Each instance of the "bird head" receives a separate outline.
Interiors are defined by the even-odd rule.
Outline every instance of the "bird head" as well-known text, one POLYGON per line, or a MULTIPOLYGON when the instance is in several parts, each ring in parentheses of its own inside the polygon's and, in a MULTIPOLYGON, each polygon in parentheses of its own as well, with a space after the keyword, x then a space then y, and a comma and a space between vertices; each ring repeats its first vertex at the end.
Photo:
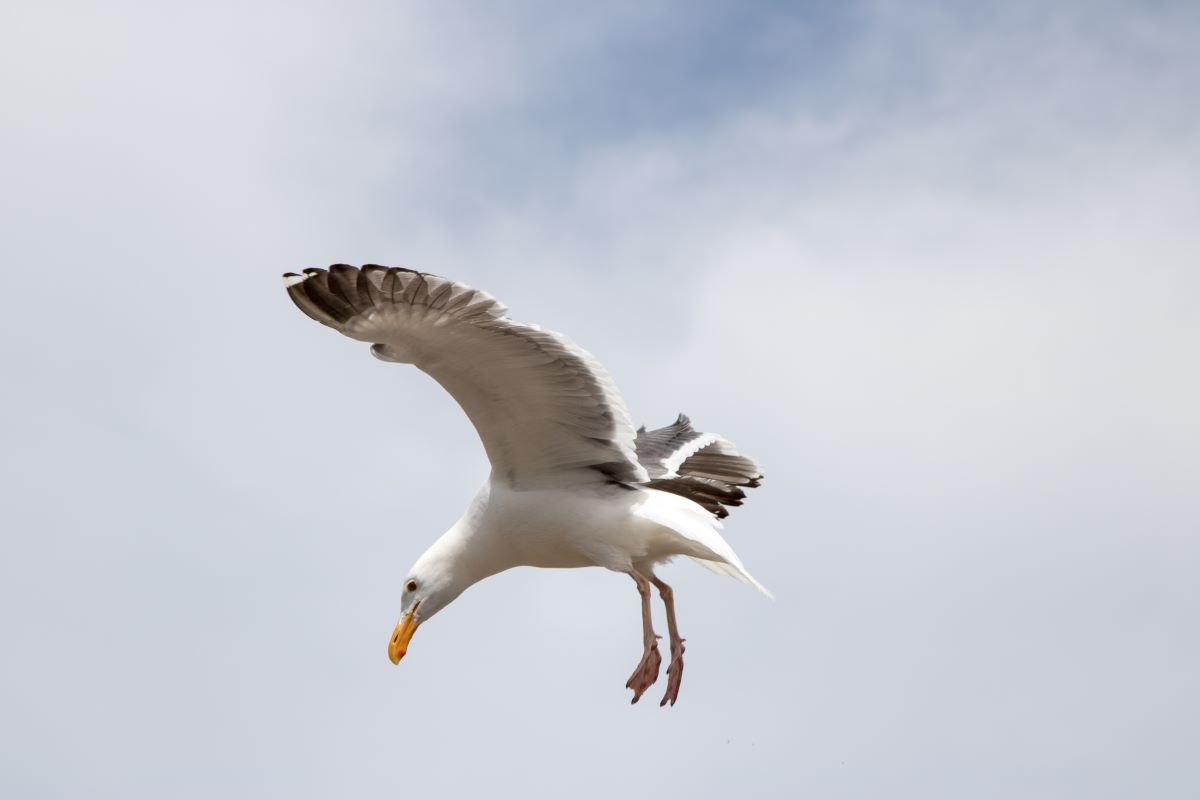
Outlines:
POLYGON ((401 604, 402 614, 389 641, 388 654, 393 664, 398 664, 407 652, 409 643, 418 626, 426 622, 460 595, 474 580, 458 561, 434 545, 417 562, 408 573, 403 585, 401 604))

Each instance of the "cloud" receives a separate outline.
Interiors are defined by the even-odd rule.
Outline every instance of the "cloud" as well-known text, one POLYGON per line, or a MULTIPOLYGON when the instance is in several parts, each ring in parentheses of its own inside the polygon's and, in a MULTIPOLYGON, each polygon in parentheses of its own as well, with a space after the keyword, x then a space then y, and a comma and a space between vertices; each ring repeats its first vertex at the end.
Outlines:
POLYGON ((1183 795, 1198 779, 1184 744, 1195 738, 1195 526, 1197 280, 1196 13, 1185 4, 1013 5, 983 9, 940 3, 687 8, 659 2, 590 9, 372 4, 193 8, 41 6, 20 12, 5 29, 5 214, 12 279, 2 349, 15 390, 4 396, 11 533, 0 573, 11 658, 3 668, 5 788, 24 794, 368 793, 384 787, 439 796, 505 789, 595 797, 635 786, 695 794, 952 796, 1073 793, 1183 795), (403 263, 468 280, 505 298, 516 316, 567 332, 606 362, 639 422, 662 423, 681 410, 730 437, 768 466, 768 482, 728 524, 729 537, 752 571, 779 595, 774 605, 698 570, 671 568, 690 656, 683 696, 670 716, 623 706, 622 680, 638 654, 636 600, 623 578, 595 571, 514 571, 475 587, 419 636, 400 674, 383 659, 402 572, 470 496, 487 467, 461 412, 418 371, 387 368, 294 312, 277 284, 278 272, 331 261, 403 263))

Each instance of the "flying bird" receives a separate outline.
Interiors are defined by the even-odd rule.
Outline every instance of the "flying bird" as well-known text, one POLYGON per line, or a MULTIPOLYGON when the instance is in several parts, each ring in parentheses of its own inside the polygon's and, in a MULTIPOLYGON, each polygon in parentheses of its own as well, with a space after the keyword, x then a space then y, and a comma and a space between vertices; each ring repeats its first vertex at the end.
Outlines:
POLYGON ((643 655, 626 684, 635 704, 660 675, 661 659, 651 617, 651 583, 665 605, 671 657, 662 705, 676 703, 683 673, 684 640, 678 630, 672 589, 655 574, 655 567, 679 555, 771 594, 749 574, 720 532, 721 520, 764 478, 758 465, 721 436, 696 430, 682 413, 673 424, 654 430, 636 429, 615 384, 603 367, 588 353, 560 334, 509 319, 506 307, 486 292, 434 275, 397 267, 336 265, 282 276, 290 298, 305 314, 351 338, 372 344, 371 351, 380 360, 416 365, 452 394, 474 425, 489 458, 492 473, 459 520, 419 557, 404 579, 400 618, 387 647, 390 660, 399 664, 415 632, 475 582, 516 566, 552 568, 602 567, 631 576, 641 597, 643 655))

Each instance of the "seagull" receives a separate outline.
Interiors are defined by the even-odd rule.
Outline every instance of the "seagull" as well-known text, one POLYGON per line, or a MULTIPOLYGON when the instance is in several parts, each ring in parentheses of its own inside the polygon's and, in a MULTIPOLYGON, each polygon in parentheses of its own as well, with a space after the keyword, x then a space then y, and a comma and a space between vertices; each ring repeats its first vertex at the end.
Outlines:
POLYGON ((282 276, 290 298, 307 316, 355 340, 371 343, 371 353, 382 361, 415 365, 443 386, 461 406, 476 429, 491 463, 490 475, 461 518, 419 557, 404 579, 400 617, 387 648, 394 665, 406 654, 414 632, 476 582, 514 567, 568 568, 601 567, 631 576, 641 597, 643 656, 626 683, 635 704, 659 678, 661 659, 651 617, 651 583, 665 606, 671 658, 662 706, 676 704, 683 673, 684 640, 678 630, 672 588, 655 574, 655 568, 681 555, 772 595, 750 575, 720 532, 722 519, 764 478, 758 465, 721 436, 696 430, 684 414, 666 428, 636 430, 613 380, 594 357, 561 334, 508 318, 506 307, 486 292, 428 273, 398 267, 337 265, 282 276))

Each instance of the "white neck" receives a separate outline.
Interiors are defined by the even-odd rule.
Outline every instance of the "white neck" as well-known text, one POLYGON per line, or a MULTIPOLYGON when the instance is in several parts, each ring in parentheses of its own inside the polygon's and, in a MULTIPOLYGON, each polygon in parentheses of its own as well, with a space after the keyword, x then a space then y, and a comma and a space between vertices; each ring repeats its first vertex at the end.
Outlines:
POLYGON ((505 538, 497 535, 482 524, 489 497, 489 485, 485 484, 475 497, 462 517, 427 549, 418 561, 418 565, 437 564, 445 574, 456 575, 458 592, 483 579, 517 565, 515 555, 505 538))

